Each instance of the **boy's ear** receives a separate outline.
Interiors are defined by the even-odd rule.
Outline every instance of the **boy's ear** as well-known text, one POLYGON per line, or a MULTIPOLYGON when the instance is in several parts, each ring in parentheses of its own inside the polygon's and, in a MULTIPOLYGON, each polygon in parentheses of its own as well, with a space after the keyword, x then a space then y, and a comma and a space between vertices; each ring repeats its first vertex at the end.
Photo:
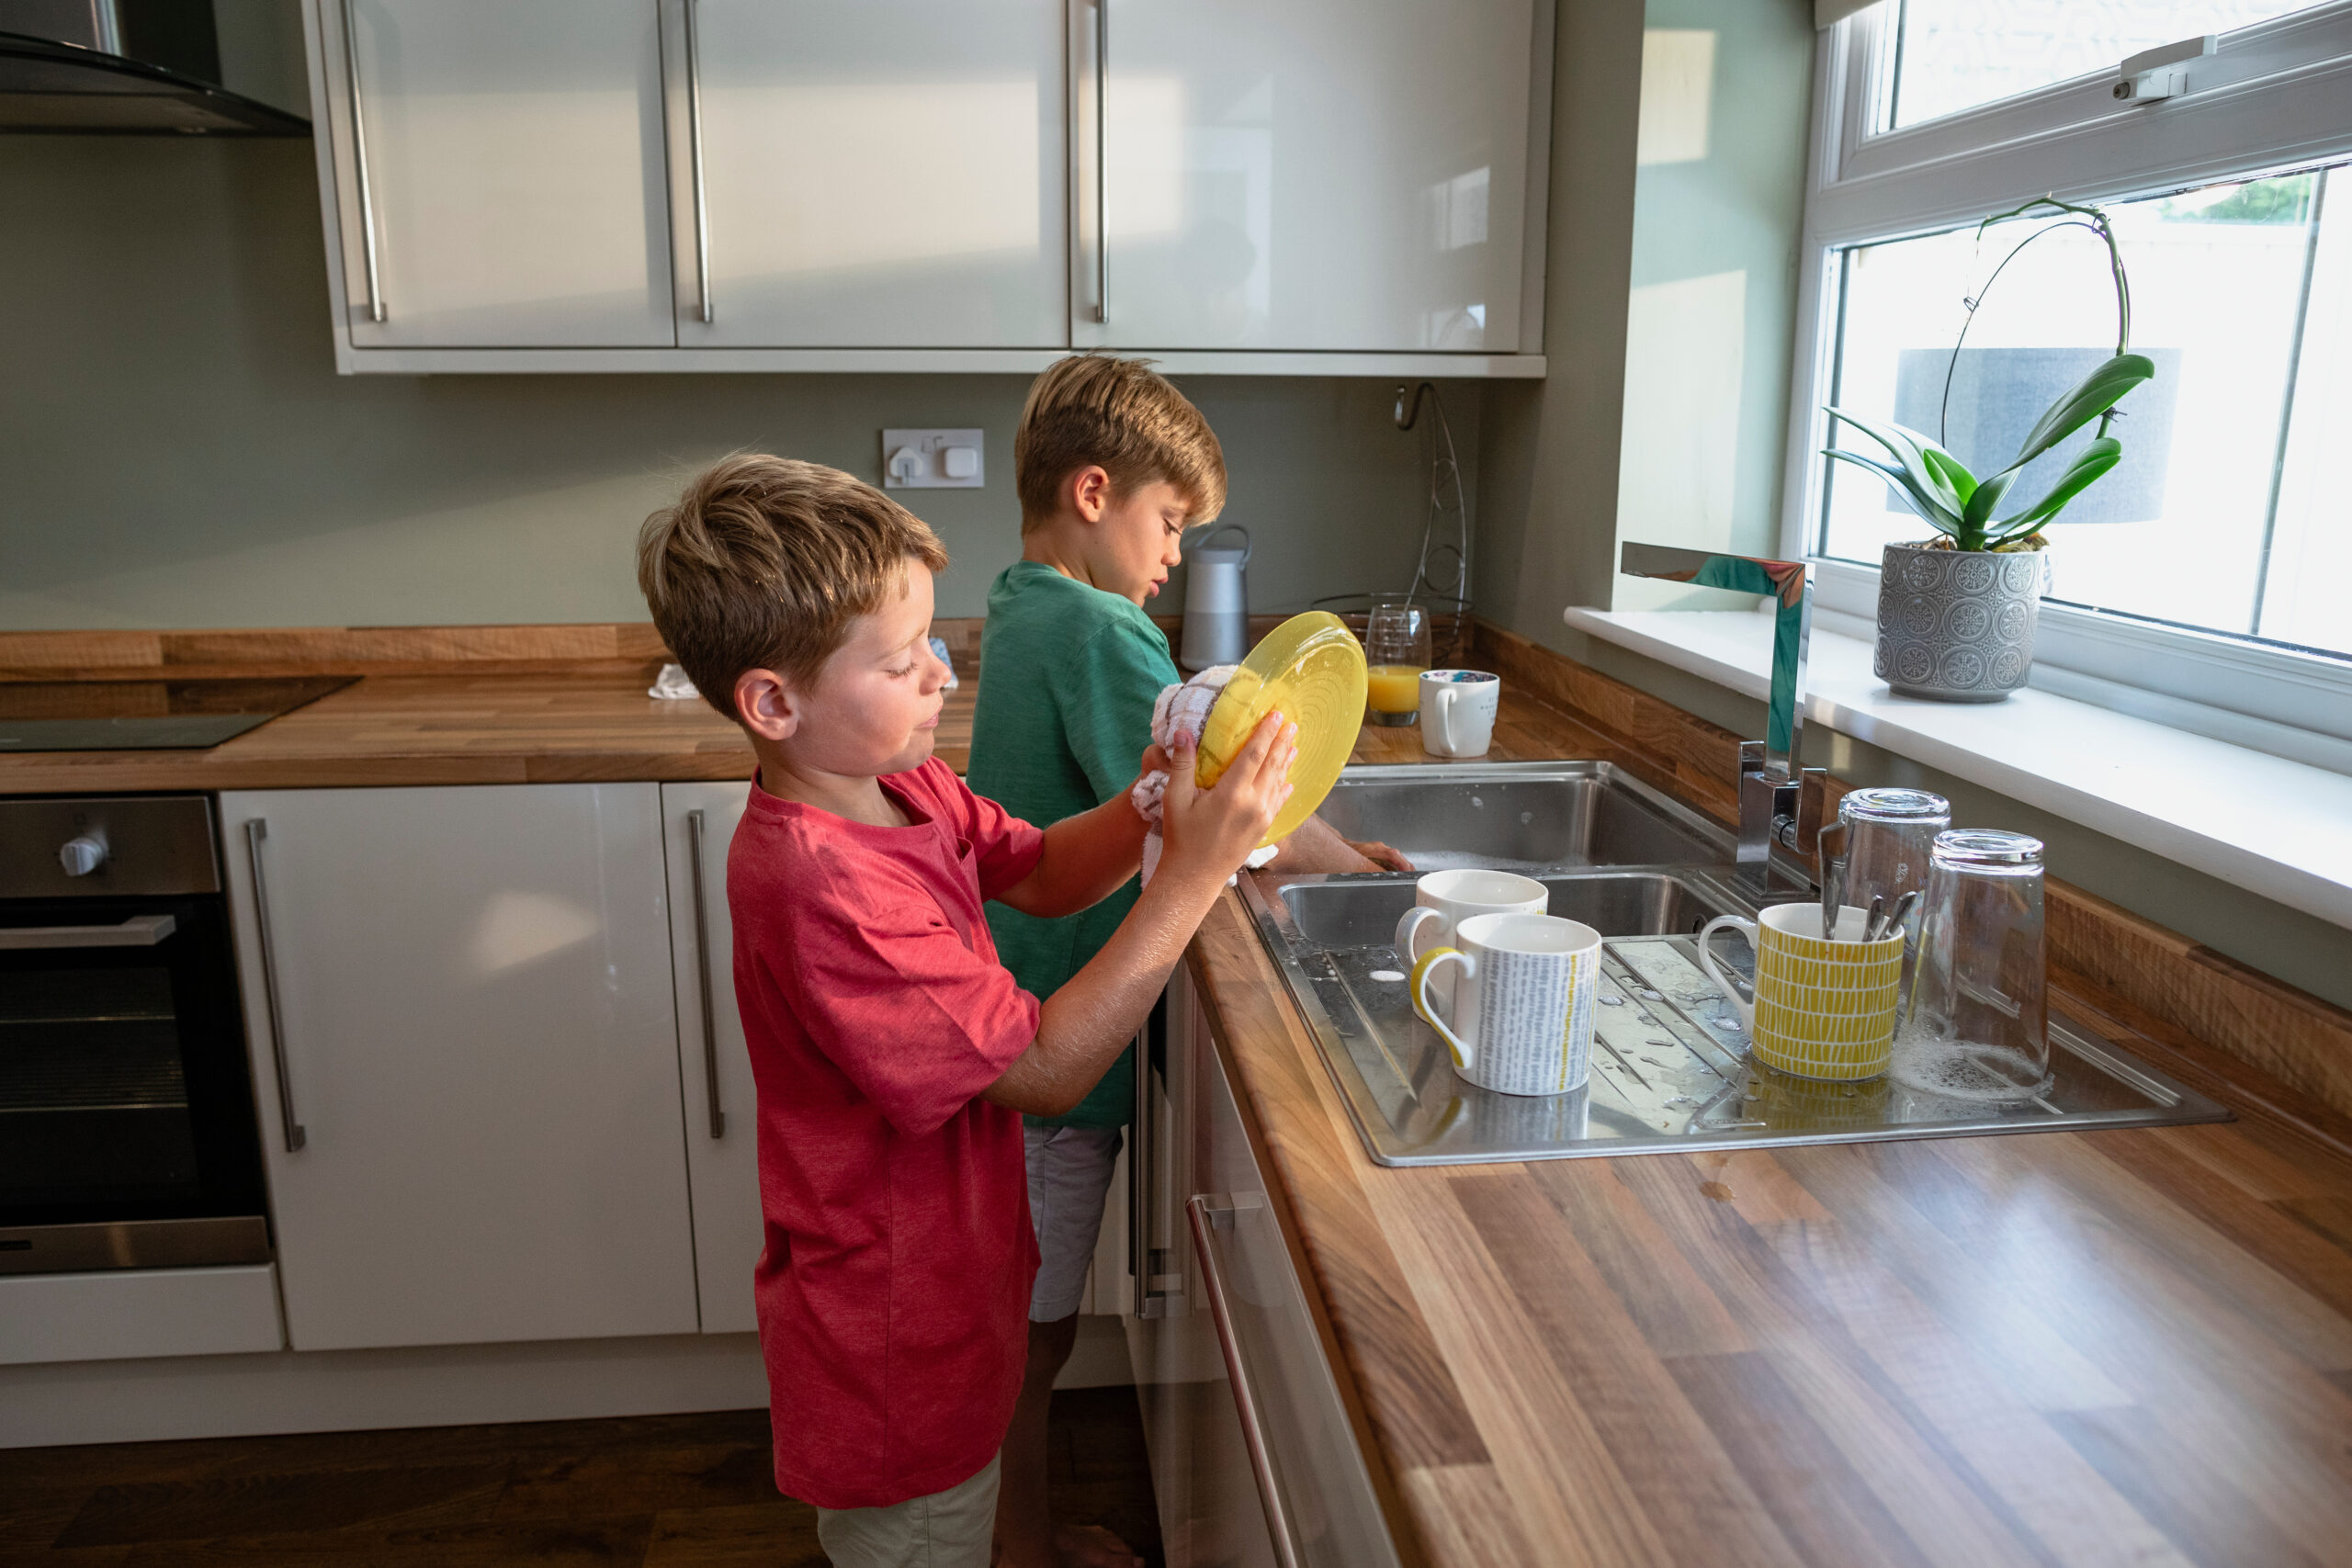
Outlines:
POLYGON ((781 675, 771 670, 754 669, 743 671, 737 679, 732 693, 736 710, 746 728, 757 737, 776 742, 788 739, 797 731, 799 716, 797 696, 781 675))
POLYGON ((1100 465, 1090 464, 1074 470, 1068 481, 1071 508, 1081 520, 1090 524, 1099 522, 1106 511, 1112 496, 1112 481, 1107 470, 1100 465))

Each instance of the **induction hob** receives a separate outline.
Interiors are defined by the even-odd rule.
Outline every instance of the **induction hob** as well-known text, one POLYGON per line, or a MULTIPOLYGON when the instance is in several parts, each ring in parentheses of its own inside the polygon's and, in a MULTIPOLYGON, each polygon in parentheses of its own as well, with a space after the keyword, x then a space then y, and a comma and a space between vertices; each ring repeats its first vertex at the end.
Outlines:
POLYGON ((0 682, 0 752, 209 749, 355 682, 356 676, 0 682))

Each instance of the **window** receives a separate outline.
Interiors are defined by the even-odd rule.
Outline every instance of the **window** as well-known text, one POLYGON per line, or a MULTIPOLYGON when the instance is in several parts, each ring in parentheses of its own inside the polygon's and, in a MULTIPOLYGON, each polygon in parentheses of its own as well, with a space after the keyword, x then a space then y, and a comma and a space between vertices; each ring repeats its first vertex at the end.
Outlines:
MULTIPOLYGON (((2352 166, 2341 165, 2115 205, 2109 209, 2132 282, 2132 346, 2155 362, 2156 378, 2129 395, 2114 428, 2125 459, 2050 526, 2052 599, 2166 622, 2352 652, 2352 613, 2340 591, 2302 592, 2313 567, 2352 583, 2352 539, 2339 491, 2321 493, 2327 456, 2352 447, 2352 397, 2337 367, 2352 362, 2352 314, 2338 307, 2352 282, 2352 166)), ((2115 310, 2103 244, 2072 224, 2019 222, 1839 251, 1843 309, 1831 402, 1936 435, 1980 475, 2003 468, 2039 412, 2114 351, 2115 310), (1987 275, 2029 237, 1989 291, 1987 275)), ((1922 526, 1875 479, 1843 464, 1831 472, 1820 555, 1875 564, 1883 545, 1918 539, 1922 526)), ((2028 468, 2005 512, 2022 512, 2095 434, 2092 426, 2028 468)))
MULTIPOLYGON (((2132 278, 2132 348, 2154 359, 2158 378, 2128 396, 2115 429, 2126 459, 2052 525, 2052 578, 2037 647, 2035 682, 2340 768, 2352 740, 2352 516, 2327 459, 2352 446, 2352 0, 2299 8, 2267 0, 1885 0, 1823 34, 1782 547, 1817 560, 1817 602, 1833 613, 1871 616, 1880 548, 1927 531, 1864 472, 1817 456, 1841 435, 1817 410, 1826 402, 1935 434, 1980 473, 2003 466, 2041 409, 2115 348, 2115 302, 2098 240, 2054 219, 1975 225, 2048 191, 2108 210, 2132 278), (2124 54, 2223 28, 2213 52, 2188 62, 2186 91, 2160 103, 2124 103, 2112 94, 2124 54)), ((2088 431, 2027 471, 2007 513, 2036 500, 2088 431)))
POLYGON ((1888 123, 1897 127, 1917 124, 2092 73, 2109 70, 2131 55, 2188 37, 2246 28, 2301 8, 2308 0, 1898 0, 1888 123))

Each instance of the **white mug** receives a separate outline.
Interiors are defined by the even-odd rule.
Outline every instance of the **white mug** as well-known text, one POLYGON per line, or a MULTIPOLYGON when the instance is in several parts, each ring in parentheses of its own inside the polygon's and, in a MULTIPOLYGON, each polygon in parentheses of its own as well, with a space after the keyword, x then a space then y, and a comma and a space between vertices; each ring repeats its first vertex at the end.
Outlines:
POLYGON ((1474 868, 1439 871, 1420 876, 1416 883, 1416 904, 1403 914, 1396 929, 1394 945, 1401 960, 1408 966, 1420 956, 1415 946, 1430 925, 1430 939, 1438 943, 1451 942, 1460 921, 1481 914, 1511 912, 1543 914, 1548 909, 1548 892, 1541 883, 1517 874, 1474 868))
POLYGON ((1504 1094, 1560 1095, 1583 1088, 1589 1077, 1602 939, 1597 930, 1582 923, 1547 915, 1500 913, 1471 917, 1457 927, 1458 947, 1438 947, 1421 957, 1412 969, 1408 989, 1415 1010, 1450 1047, 1457 1073, 1470 1083, 1504 1094), (1450 965, 1457 969, 1449 1007, 1440 1010, 1429 993, 1439 972, 1450 965))
POLYGON ((1435 756, 1460 758, 1482 757, 1490 748, 1501 682, 1493 673, 1462 669, 1426 670, 1419 678, 1420 731, 1425 750, 1435 756))

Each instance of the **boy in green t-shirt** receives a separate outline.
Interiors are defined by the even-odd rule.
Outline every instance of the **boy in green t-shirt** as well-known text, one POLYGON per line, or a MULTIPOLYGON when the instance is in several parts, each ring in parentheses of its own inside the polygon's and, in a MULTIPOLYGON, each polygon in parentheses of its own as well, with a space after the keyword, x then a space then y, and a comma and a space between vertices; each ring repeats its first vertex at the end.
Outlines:
MULTIPOLYGON (((1013 447, 1024 553, 989 589, 968 785, 1026 820, 1048 821, 1094 808, 1131 786, 1159 691, 1181 679, 1163 634, 1143 609, 1178 562, 1182 531, 1215 517, 1225 501, 1226 475, 1219 444, 1196 408, 1144 362, 1089 354, 1062 360, 1040 376, 1029 392, 1013 447)), ((1028 1371, 1003 1450, 997 1543, 1009 1568, 1138 1562, 1107 1530, 1052 1527, 1046 1503, 1046 1416, 1052 1384, 1074 1346, 1077 1310, 1134 1093, 1132 1054, 1120 1059, 1069 1117, 1025 1123, 1029 1197, 1042 1261, 1032 1296, 1028 1371)), ((986 909, 1001 959, 1026 991, 1048 996, 1099 951, 1136 901, 1139 884, 1133 882, 1088 910, 1061 919, 1036 919, 992 902, 986 909)), ((1385 845, 1352 845, 1315 818, 1283 844, 1276 870, 1357 872, 1412 868, 1385 845)))

